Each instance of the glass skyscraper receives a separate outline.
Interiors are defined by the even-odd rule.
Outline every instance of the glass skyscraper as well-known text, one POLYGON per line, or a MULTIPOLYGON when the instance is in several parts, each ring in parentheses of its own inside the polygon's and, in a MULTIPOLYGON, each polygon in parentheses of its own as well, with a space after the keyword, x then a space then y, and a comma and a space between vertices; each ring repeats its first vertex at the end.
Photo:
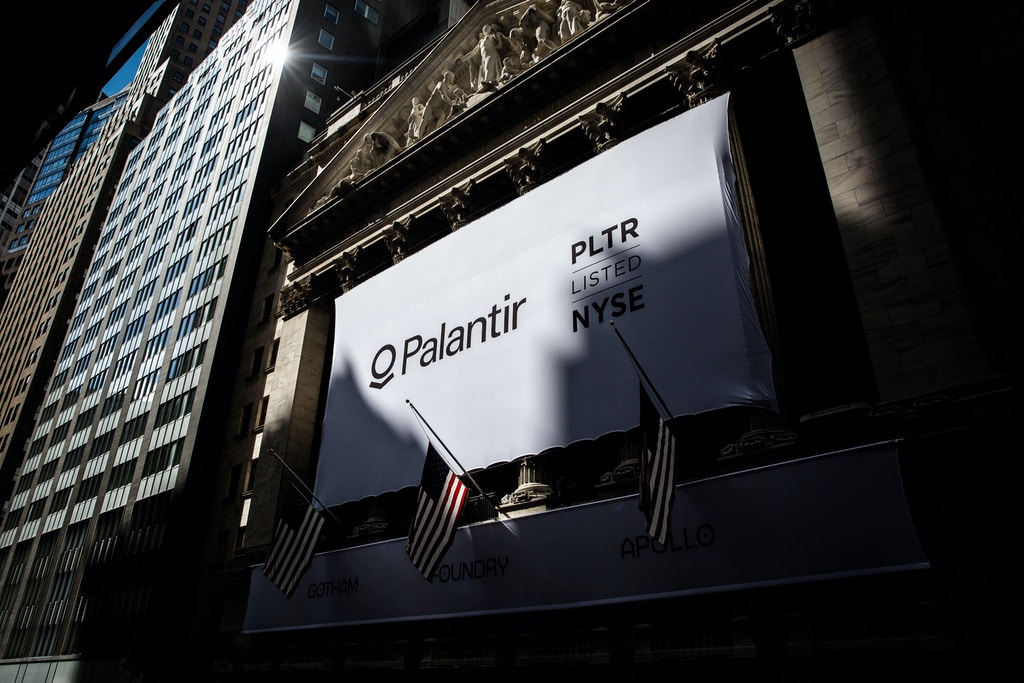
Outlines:
POLYGON ((130 153, 97 240, 26 449, 0 533, 0 678, 9 659, 79 656, 68 668, 93 660, 160 656, 152 652, 174 650, 173 637, 188 638, 189 615, 179 608, 190 581, 198 550, 187 538, 203 520, 201 510, 227 408, 221 379, 236 372, 237 319, 248 317, 253 274, 267 239, 269 192, 284 164, 300 161, 308 139, 325 125, 336 87, 353 90, 352 71, 341 68, 331 54, 368 49, 378 38, 375 25, 362 17, 340 18, 338 10, 323 2, 253 2, 157 116, 152 129, 130 153))

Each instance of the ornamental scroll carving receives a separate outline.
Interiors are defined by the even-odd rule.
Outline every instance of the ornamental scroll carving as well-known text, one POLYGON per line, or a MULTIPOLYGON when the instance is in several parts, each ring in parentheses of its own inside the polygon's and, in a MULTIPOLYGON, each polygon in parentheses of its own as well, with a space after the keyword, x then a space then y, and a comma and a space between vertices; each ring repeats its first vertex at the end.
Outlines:
POLYGON ((312 301, 312 285, 310 279, 309 278, 295 282, 283 288, 281 291, 280 310, 283 318, 289 318, 309 308, 312 301))
POLYGON ((332 264, 332 269, 338 280, 343 293, 348 292, 360 282, 361 278, 357 265, 359 251, 358 249, 353 252, 349 251, 343 252, 332 264))
POLYGON ((718 64, 720 52, 720 44, 717 40, 701 50, 692 50, 680 61, 668 68, 668 77, 673 86, 685 96, 688 108, 692 108, 711 100, 725 92, 721 70, 718 64))
POLYGON ((505 169, 516 186, 517 193, 521 196, 544 180, 544 167, 541 160, 541 152, 545 143, 542 139, 532 145, 519 149, 516 155, 504 160, 505 169))
POLYGON ((439 199, 440 206, 449 223, 451 231, 455 232, 468 221, 472 211, 470 195, 473 185, 472 180, 464 190, 457 187, 453 188, 449 194, 439 199))
POLYGON ((768 9, 769 17, 779 36, 784 40, 786 45, 790 46, 804 39, 822 29, 827 23, 834 11, 834 3, 830 0, 788 0, 768 9))
POLYGON ((626 97, 620 94, 610 103, 599 102, 593 111, 579 117, 582 130, 594 147, 595 152, 601 152, 617 144, 621 139, 620 115, 626 97))
POLYGON ((392 262, 396 264, 405 258, 409 245, 409 235, 410 229, 408 224, 411 220, 405 224, 397 221, 389 228, 383 231, 383 239, 391 255, 392 262))

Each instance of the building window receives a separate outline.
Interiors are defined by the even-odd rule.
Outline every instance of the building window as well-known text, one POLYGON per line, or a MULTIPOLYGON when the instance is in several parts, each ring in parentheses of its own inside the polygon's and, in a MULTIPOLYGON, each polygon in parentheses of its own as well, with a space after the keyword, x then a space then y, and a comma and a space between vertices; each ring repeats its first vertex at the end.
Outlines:
POLYGON ((237 431, 237 435, 242 436, 247 435, 252 418, 253 403, 247 403, 242 407, 242 411, 239 420, 237 431))
POLYGON ((306 90, 304 106, 315 113, 319 114, 320 112, 322 102, 322 98, 315 93, 309 90, 306 90))
POLYGON ((379 12, 375 9, 366 4, 363 0, 356 0, 355 5, 355 9, 356 13, 362 16, 372 23, 377 25, 379 18, 379 12))
POLYGON ((265 347, 261 346, 253 350, 248 377, 253 378, 257 376, 262 368, 263 356, 265 347))
POLYGON ((329 4, 325 8, 324 17, 326 20, 334 24, 338 24, 339 18, 339 14, 338 10, 329 4))
POLYGON ((300 122, 297 137, 302 141, 307 143, 312 141, 316 134, 316 128, 313 126, 305 122, 300 122))
POLYGON ((278 356, 280 339, 275 339, 272 344, 266 368, 268 373, 274 370, 278 356))
POLYGON ((243 495, 251 494, 255 483, 257 468, 259 462, 258 459, 249 460, 246 474, 242 490, 243 495))
POLYGON ((224 499, 226 501, 232 500, 237 494, 241 479, 242 464, 236 464, 231 469, 229 483, 224 499))
POLYGON ((260 403, 256 418, 256 422, 254 430, 258 431, 262 431, 266 421, 270 397, 269 396, 264 396, 260 403))
POLYGON ((315 62, 312 64, 311 77, 316 81, 322 84, 326 84, 327 76, 328 73, 326 68, 315 62))
POLYGON ((329 49, 333 49, 334 40, 334 36, 330 33, 325 30, 321 29, 320 32, 318 42, 325 47, 329 49))
POLYGON ((274 295, 271 294, 264 298, 260 322, 261 324, 269 322, 273 314, 274 304, 274 295))

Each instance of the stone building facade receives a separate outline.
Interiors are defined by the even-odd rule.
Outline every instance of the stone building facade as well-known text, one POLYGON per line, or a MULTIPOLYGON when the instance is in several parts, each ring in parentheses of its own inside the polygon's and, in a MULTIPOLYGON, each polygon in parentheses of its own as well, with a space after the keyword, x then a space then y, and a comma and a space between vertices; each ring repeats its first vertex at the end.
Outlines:
MULTIPOLYGON (((995 611, 967 597, 980 586, 997 602, 1010 587, 1008 572, 986 566, 995 543, 1021 521, 1013 486, 995 474, 1004 466, 998 446, 1019 413, 1018 360, 1003 347, 1004 321, 990 317, 1007 263, 998 255, 984 266, 973 259, 1002 237, 994 225, 977 231, 964 199, 984 193, 980 179, 962 184, 963 198, 946 192, 956 167, 935 165, 935 129, 973 120, 937 109, 908 78, 921 59, 904 45, 935 45, 949 25, 932 16, 915 27, 912 8, 820 1, 671 3, 652 0, 566 2, 477 2, 447 34, 342 108, 280 184, 250 323, 264 325, 243 352, 224 448, 258 455, 220 473, 227 499, 244 509, 243 529, 226 518, 219 532, 236 550, 217 583, 223 603, 217 666, 226 679, 291 672, 315 680, 342 672, 453 677, 570 671, 573 666, 657 680, 680 675, 775 680, 817 680, 888 672, 947 681, 997 675, 1017 667, 1001 649, 1008 632, 995 611), (533 609, 350 621, 343 611, 253 628, 255 586, 288 490, 296 478, 312 487, 322 459, 345 457, 321 447, 329 411, 332 348, 346 331, 334 321, 335 303, 403 262, 634 137, 726 95, 730 98, 729 132, 737 169, 736 190, 757 313, 772 355, 778 410, 743 405, 684 417, 687 445, 676 476, 683 486, 848 451, 851 462, 878 443, 896 444, 905 502, 927 561, 904 571, 853 571, 818 581, 794 575, 773 583, 650 597, 639 586, 629 599, 533 609), (966 552, 952 537, 984 524, 986 551, 966 552), (234 429, 256 414, 259 430, 234 429)), ((480 486, 462 515, 464 530, 520 517, 542 526, 546 511, 573 510, 637 493, 640 434, 635 428, 471 472, 480 486)), ((327 506, 330 515, 311 572, 402 542, 410 527, 415 487, 327 506)), ((360 568, 364 590, 367 573, 398 571, 373 564, 360 568)), ((597 566, 578 582, 607 582, 597 566)), ((854 516, 872 509, 868 490, 854 516)), ((601 539, 600 529, 583 529, 583 537, 601 539)), ((939 157, 962 159, 951 146, 939 157)), ((802 508, 801 520, 820 513, 802 508)))

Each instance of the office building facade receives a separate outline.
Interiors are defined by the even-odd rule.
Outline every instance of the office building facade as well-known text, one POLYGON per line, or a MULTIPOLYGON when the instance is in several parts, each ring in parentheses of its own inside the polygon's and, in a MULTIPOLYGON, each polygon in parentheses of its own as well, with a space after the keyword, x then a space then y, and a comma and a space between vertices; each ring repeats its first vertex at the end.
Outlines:
POLYGON ((81 112, 66 125, 48 146, 37 169, 38 173, 30 187, 30 193, 24 198, 17 222, 13 228, 10 241, 0 258, 0 271, 3 275, 2 285, 5 295, 10 289, 20 264, 31 242, 34 230, 46 200, 63 180, 72 165, 99 139, 101 131, 107 120, 125 101, 129 94, 125 91, 113 97, 103 98, 93 106, 81 112))
MULTIPOLYGON (((58 268, 62 256, 92 249, 91 258, 82 258, 81 286, 73 289, 68 326, 43 393, 4 519, 2 663, 5 673, 33 676, 45 670, 86 677, 127 676, 168 667, 186 669, 204 652, 193 648, 199 614, 181 608, 194 582, 188 577, 205 565, 190 539, 208 494, 225 405, 216 368, 235 364, 235 326, 248 316, 254 257, 264 246, 270 190, 286 160, 291 164, 323 125, 330 110, 320 105, 373 79, 374 60, 350 60, 373 52, 389 14, 345 13, 326 3, 259 2, 247 7, 235 31, 225 31, 218 44, 156 116, 151 133, 140 131, 109 196, 110 208, 96 220, 94 241, 61 242, 29 252, 56 277, 70 277, 58 268), (288 49, 296 58, 280 62, 288 49)), ((70 178, 50 197, 46 214, 88 215, 92 196, 73 192, 70 178)), ((187 10, 187 2, 153 46, 164 46, 187 10)), ((21 449, 6 443, 8 464, 21 449)), ((34 321, 17 322, 15 330, 39 327, 34 321)), ((75 170, 97 163, 88 153, 75 170)), ((65 231, 70 235, 88 235, 88 229, 65 231)))
MULTIPOLYGON (((16 175, 7 190, 0 199, 2 210, 0 214, 0 236, 3 240, 0 244, 6 244, 5 255, 19 246, 16 226, 20 221, 25 203, 43 159, 41 152, 29 165, 16 175)), ((0 308, 2 306, 14 274, 15 269, 9 266, 5 268, 0 265, 0 308)))
POLYGON ((279 185, 220 449, 224 455, 216 488, 225 512, 207 540, 222 570, 213 581, 221 616, 217 673, 228 680, 321 679, 344 675, 460 679, 591 673, 642 679, 832 680, 883 674, 937 680, 997 678, 1019 667, 1005 648, 1014 630, 1001 616, 1014 582, 995 550, 1020 522, 1019 489, 1002 477, 1001 444, 1019 414, 1019 364, 1002 340, 1009 330, 985 311, 1005 309, 1004 258, 987 247, 1004 241, 995 204, 974 205, 992 186, 961 174, 972 116, 936 107, 921 56, 952 28, 919 5, 896 9, 875 2, 528 2, 478 2, 445 37, 339 111, 279 185), (404 553, 428 441, 473 488, 454 541, 435 574, 423 578, 404 553), (643 454, 638 376, 671 407, 680 443, 670 542, 650 541, 638 506, 643 454), (289 598, 262 573, 292 486, 302 489, 326 518, 311 564, 289 598), (957 539, 973 528, 985 549, 968 549, 957 539))
MULTIPOLYGON (((156 17, 170 15, 170 32, 158 32, 153 43, 144 54, 137 73, 143 75, 138 86, 160 101, 168 100, 184 82, 192 69, 215 48, 219 37, 243 13, 246 6, 245 0, 235 3, 223 2, 215 12, 210 4, 183 0, 179 6, 152 7, 147 14, 156 17)), ((44 151, 45 156, 32 167, 34 171, 27 181, 31 188, 22 199, 23 210, 15 218, 17 225, 11 225, 12 239, 0 259, 4 294, 8 291, 27 248, 44 201, 64 179, 70 168, 99 137, 106 120, 127 100, 129 93, 127 87, 122 93, 100 94, 98 101, 75 115, 57 134, 44 151)), ((24 172, 18 179, 19 183, 26 182, 24 172)), ((126 36, 126 45, 134 36, 126 36)))
POLYGON ((14 306, 0 317, 0 336, 6 353, 0 361, 0 404, 4 416, 0 423, 0 496, 9 501, 13 474, 23 458, 25 441, 33 428, 44 389, 57 358, 86 267, 129 151, 147 133, 159 108, 174 95, 196 63, 212 50, 223 30, 233 24, 245 9, 245 2, 224 3, 214 13, 209 5, 183 0, 179 5, 162 9, 164 21, 149 38, 133 82, 120 93, 105 97, 75 116, 49 146, 47 159, 37 182, 28 191, 26 203, 3 258, 4 290, 14 306), (13 290, 16 275, 31 252, 26 273, 13 290))

